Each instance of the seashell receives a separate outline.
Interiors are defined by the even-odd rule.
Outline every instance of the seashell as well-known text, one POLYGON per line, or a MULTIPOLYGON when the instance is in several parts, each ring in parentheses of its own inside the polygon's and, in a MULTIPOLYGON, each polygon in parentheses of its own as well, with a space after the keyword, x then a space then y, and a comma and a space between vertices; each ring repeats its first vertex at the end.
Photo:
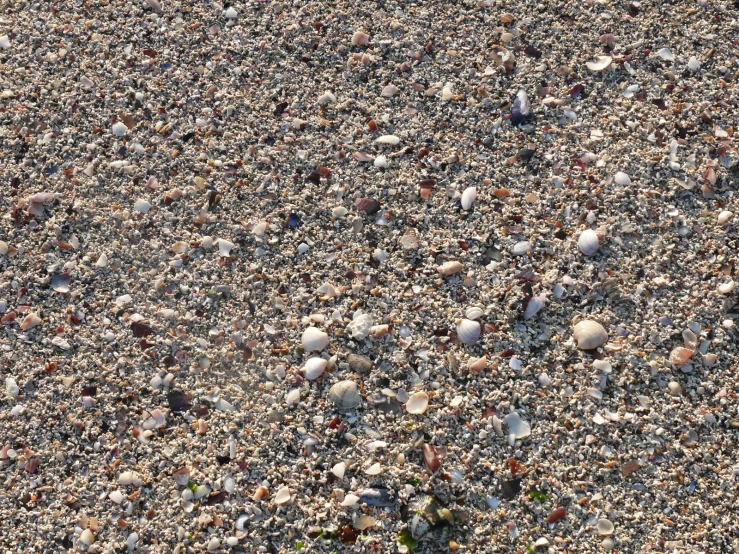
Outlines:
POLYGON ((681 366, 687 363, 692 357, 694 353, 694 350, 688 348, 682 347, 676 347, 671 351, 670 356, 670 362, 676 366, 681 366))
POLYGON ((410 229, 408 229, 399 241, 404 250, 417 250, 420 246, 420 242, 417 233, 410 229))
POLYGON ((331 471, 338 479, 342 479, 344 477, 346 469, 346 463, 344 462, 340 462, 336 464, 335 464, 331 470, 331 471))
POLYGON ((514 53, 501 45, 493 48, 491 56, 496 67, 503 67, 509 74, 513 72, 516 66, 516 59, 514 53))
POLYGON ((94 543, 95 539, 94 535, 90 529, 84 529, 79 536, 79 541, 83 544, 88 547, 94 543))
POLYGON ((446 262, 437 268, 440 275, 445 276, 449 276, 461 272, 464 268, 463 264, 456 260, 446 262))
POLYGON ((733 212, 727 210, 723 210, 725 211, 720 212, 717 218, 717 222, 719 225, 723 225, 727 223, 734 216, 733 212))
POLYGON ((137 199, 134 204, 134 209, 140 213, 145 214, 149 211, 151 207, 151 203, 144 199, 137 199))
POLYGON ((237 11, 233 7, 229 7, 225 12, 224 14, 227 19, 236 19, 238 15, 237 11))
POLYGON ((361 405, 361 398, 357 384, 353 381, 348 380, 344 380, 338 382, 331 387, 328 394, 328 398, 340 409, 352 409, 361 405))
POLYGON ((593 320, 584 320, 577 323, 574 327, 573 332, 573 336, 578 347, 583 350, 590 350, 598 348, 607 342, 608 338, 608 334, 601 324, 593 320))
POLYGON ((302 334, 301 340, 303 347, 306 352, 317 351, 323 350, 327 347, 329 342, 328 335, 315 327, 308 327, 302 334))
POLYGON ((469 210, 474 202, 477 196, 477 187, 468 187, 463 191, 461 198, 461 205, 463 210, 469 210))
POLYGON ((4 241, 0 241, 0 255, 5 255, 8 253, 9 249, 9 248, 8 244, 4 241))
POLYGON ((336 103, 337 99, 335 95, 329 91, 325 91, 322 95, 318 97, 318 101, 319 105, 325 105, 329 103, 336 103))
POLYGON ((128 131, 128 128, 123 122, 119 121, 111 126, 111 131, 114 136, 121 137, 125 135, 128 131))
POLYGON ((599 535, 603 536, 612 535, 614 532, 614 527, 613 523, 606 519, 600 518, 597 523, 596 527, 599 535))
POLYGON ((347 325, 347 329, 353 338, 359 340, 365 339, 369 336, 373 326, 373 321, 371 316, 358 310, 354 315, 353 320, 347 325))
POLYGON ((418 415, 423 414, 426 410, 428 406, 429 400, 429 396, 424 392, 416 392, 409 397, 406 403, 406 411, 411 414, 418 415))
POLYGON ((408 521, 408 529, 411 535, 414 540, 420 540, 431 532, 436 530, 440 530, 449 526, 454 525, 454 517, 451 511, 444 506, 435 496, 422 494, 409 501, 407 505, 402 509, 403 518, 408 521))
POLYGON ((730 293, 734 290, 735 286, 735 282, 732 280, 728 282, 721 284, 718 288, 718 292, 725 295, 730 293))
POLYGON ((484 369, 487 363, 487 356, 482 356, 484 357, 470 359, 467 366, 470 372, 471 373, 477 375, 481 373, 484 369))
POLYGON ((396 145, 400 142, 400 138, 394 135, 382 135, 374 141, 379 144, 396 145))
POLYGON ((383 155, 381 155, 374 159, 373 165, 376 167, 386 168, 389 164, 388 163, 387 157, 383 155))
POLYGON ((357 31, 352 34, 351 43, 354 45, 367 45, 371 36, 361 31, 357 31))
POLYGON ((474 320, 481 318, 485 314, 482 308, 475 306, 468 308, 465 312, 465 316, 467 319, 474 320))
POLYGON ((453 91, 450 83, 446 83, 442 90, 441 100, 444 101, 449 101, 453 96, 453 91))
POLYGON ((698 347, 698 338, 692 330, 686 328, 682 333, 684 344, 685 347, 691 350, 696 350, 698 347))
POLYGON ((374 517, 367 515, 360 515, 353 523, 354 528, 361 531, 365 530, 375 525, 377 521, 374 517))
POLYGON ((613 60, 610 56, 599 56, 593 61, 586 63, 586 67, 590 70, 595 72, 599 72, 604 70, 610 66, 613 60))
POLYGON ((395 95, 399 90, 396 86, 392 84, 388 84, 383 88, 381 92, 381 96, 389 98, 395 95))
POLYGON ((225 239, 219 238, 217 242, 218 242, 218 246, 220 255, 224 257, 228 257, 235 244, 225 239))
POLYGON ((312 381, 316 379, 322 375, 328 364, 328 361, 322 358, 316 357, 312 357, 307 360, 303 367, 303 372, 304 376, 307 380, 312 381))
POLYGON ((691 56, 688 62, 688 68, 692 71, 697 71, 700 69, 701 65, 700 61, 694 56, 691 56))
POLYGON ((512 125, 517 126, 523 123, 533 121, 534 117, 534 114, 529 101, 526 91, 522 88, 517 93, 512 105, 510 119, 512 125))
POLYGON ((71 277, 69 273, 60 273, 62 274, 57 274, 52 277, 51 282, 52 289, 56 291, 56 292, 65 293, 69 292, 69 285, 71 281, 71 277))
POLYGON ((566 515, 566 507, 558 507, 553 510, 546 519, 546 523, 551 524, 555 523, 563 519, 566 515))
POLYGON ((4 48, 5 49, 10 48, 10 41, 8 35, 2 35, 4 36, 0 36, 0 48, 4 48))
POLYGON ((329 283, 325 283, 316 290, 316 293, 322 295, 320 299, 325 301, 340 296, 340 291, 333 285, 329 283))
POLYGON ((582 232, 578 240, 578 245, 581 252, 587 256, 592 256, 599 250, 600 242, 597 233, 594 231, 589 229, 582 232))
POLYGON ((27 315, 23 320, 20 327, 23 331, 28 330, 40 324, 41 320, 37 314, 32 312, 27 315))
POLYGON ((370 359, 364 356, 357 354, 352 353, 347 357, 347 361, 350 369, 355 372, 361 374, 365 374, 370 373, 374 366, 374 365, 370 359))
POLYGON ((177 241, 172 245, 171 250, 176 254, 184 254, 187 250, 188 246, 186 242, 182 241, 177 241))
POLYGON ((371 488, 365 489, 359 493, 359 500, 364 503, 370 505, 384 507, 396 505, 397 499, 387 488, 371 488))
POLYGON ((524 319, 527 320, 531 318, 543 308, 546 304, 547 297, 545 293, 540 294, 540 295, 530 298, 528 302, 524 311, 524 319))
POLYGON ((283 505, 288 503, 291 498, 291 494, 289 488, 286 486, 282 486, 277 492, 274 499, 275 503, 279 505, 283 505))
POLYGON ((139 475, 137 473, 130 471, 126 471, 121 473, 118 480, 120 485, 125 486, 133 486, 138 487, 142 486, 143 482, 139 475))
POLYGON ((481 331, 481 327, 479 322, 463 318, 456 328, 457 335, 460 341, 461 342, 468 345, 472 345, 476 343, 480 336, 481 331))
POLYGON ((616 38, 614 34, 610 33, 608 33, 600 36, 600 42, 604 44, 609 48, 613 48, 615 45, 616 38))
POLYGON ((512 412, 504 417, 504 421, 508 427, 511 434, 517 439, 521 439, 527 437, 531 434, 531 428, 529 423, 522 419, 517 412, 512 412))
POLYGON ((531 252, 533 247, 529 241, 520 241, 513 245, 510 251, 512 255, 517 256, 521 256, 531 252))
POLYGON ((631 186, 632 182, 628 174, 620 171, 614 174, 614 181, 617 185, 624 186, 631 186))
POLYGON ((356 207, 368 215, 373 215, 380 211, 381 207, 381 203, 377 200, 369 198, 356 199, 355 203, 356 207))
POLYGON ((49 202, 55 198, 54 194, 49 192, 39 192, 41 193, 36 193, 32 195, 28 198, 28 201, 33 204, 43 204, 49 202))
POLYGON ((674 61, 675 59, 673 54, 669 48, 661 48, 657 53, 658 56, 662 59, 668 61, 674 61))

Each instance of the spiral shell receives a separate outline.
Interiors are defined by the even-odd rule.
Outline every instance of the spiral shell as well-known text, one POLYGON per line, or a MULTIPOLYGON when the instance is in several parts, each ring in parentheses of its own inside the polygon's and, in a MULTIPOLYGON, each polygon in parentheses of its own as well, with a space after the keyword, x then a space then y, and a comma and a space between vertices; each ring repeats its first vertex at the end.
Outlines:
POLYGON ((468 319, 464 319, 457 325, 456 329, 459 340, 463 343, 468 345, 472 345, 476 343, 480 336, 481 331, 481 327, 479 322, 468 319))
POLYGON ((608 338, 608 334, 601 324, 593 320, 584 320, 579 322, 574 326, 573 335, 578 347, 583 350, 590 350, 598 348, 607 342, 608 338))

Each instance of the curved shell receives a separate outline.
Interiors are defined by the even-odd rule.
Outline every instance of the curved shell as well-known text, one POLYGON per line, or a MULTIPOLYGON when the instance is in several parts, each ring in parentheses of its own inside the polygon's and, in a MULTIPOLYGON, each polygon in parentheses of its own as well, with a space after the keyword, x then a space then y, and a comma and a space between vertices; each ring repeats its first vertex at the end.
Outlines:
POLYGON ((468 345, 472 345, 476 343, 480 336, 481 331, 481 327, 479 322, 467 319, 463 319, 457 326, 456 329, 459 340, 463 343, 468 345))
POLYGON ((600 244, 598 236, 595 231, 589 229, 582 232, 578 240, 578 245, 581 252, 586 256, 592 256, 598 251, 600 244))
POLYGON ((449 276, 461 272, 464 268, 463 264, 456 260, 454 261, 449 261, 436 268, 439 274, 443 276, 449 276))
POLYGON ((314 327, 309 327, 303 332, 301 340, 305 351, 307 352, 314 351, 319 351, 325 349, 328 345, 328 335, 325 333, 314 327))
POLYGON ((630 186, 632 183, 629 175, 624 172, 619 171, 614 174, 614 180, 617 185, 624 186, 630 186))
POLYGON ((425 494, 421 494, 408 502, 407 506, 403 510, 404 518, 408 518, 408 528, 412 536, 415 540, 419 540, 433 530, 443 528, 454 524, 454 517, 451 511, 447 508, 434 496, 425 494))
POLYGON ((314 357, 307 360, 303 368, 304 376, 306 379, 311 381, 316 379, 322 375, 328 364, 328 361, 322 358, 314 357))
POLYGON ((418 415, 423 414, 426 410, 428 406, 429 401, 429 397, 427 393, 423 392, 416 392, 410 396, 406 404, 406 408, 407 412, 411 414, 418 415))
POLYGON ((467 319, 474 320, 481 318, 484 314, 482 307, 473 306, 468 308, 465 312, 465 316, 467 319))
POLYGON ((381 144, 396 145, 400 142, 400 138, 394 135, 382 135, 375 140, 376 143, 381 144))
POLYGON ((606 68, 610 66, 613 60, 610 56, 599 56, 593 61, 586 63, 587 68, 592 71, 597 72, 605 70, 606 68))
POLYGON ((579 322, 574 326, 573 335, 578 347, 583 350, 590 350, 598 348, 607 342, 608 338, 608 334, 601 324, 593 320, 584 320, 579 322))
POLYGON ((463 210, 469 210, 474 202, 477 196, 477 187, 467 187, 463 192, 461 198, 461 205, 463 210))
POLYGON ((358 407, 361 403, 361 398, 357 384, 353 381, 347 380, 340 381, 333 385, 329 391, 328 397, 339 409, 350 409, 358 407))
POLYGON ((539 312, 546 304, 546 295, 542 293, 542 294, 530 298, 528 302, 524 311, 524 319, 527 320, 531 318, 539 312))

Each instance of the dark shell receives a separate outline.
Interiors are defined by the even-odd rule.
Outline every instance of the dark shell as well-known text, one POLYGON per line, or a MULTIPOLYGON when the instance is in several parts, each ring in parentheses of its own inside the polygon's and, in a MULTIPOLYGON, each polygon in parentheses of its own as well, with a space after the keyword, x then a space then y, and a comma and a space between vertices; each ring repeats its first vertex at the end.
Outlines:
POLYGON ((368 488, 359 493, 360 501, 366 504, 383 507, 392 506, 397 502, 397 499, 395 493, 385 488, 368 488))
POLYGON ((517 126, 526 122, 530 122, 534 120, 534 114, 527 95, 524 89, 520 89, 516 95, 512 105, 510 119, 512 125, 517 126))
POLYGON ((415 540, 419 540, 433 531, 442 529, 455 523, 454 517, 451 511, 442 504, 434 495, 422 494, 409 501, 402 511, 403 518, 408 522, 408 527, 411 534, 415 540))

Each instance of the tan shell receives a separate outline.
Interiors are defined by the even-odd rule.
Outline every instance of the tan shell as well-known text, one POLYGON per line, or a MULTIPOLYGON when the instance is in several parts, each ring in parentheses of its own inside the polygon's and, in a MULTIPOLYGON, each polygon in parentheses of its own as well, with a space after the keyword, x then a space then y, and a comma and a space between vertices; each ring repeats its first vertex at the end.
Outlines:
POLYGON ((607 342, 608 338, 608 334, 601 324, 593 320, 584 320, 579 322, 574 326, 573 335, 578 347, 583 350, 590 350, 598 348, 607 342))
POLYGON ((436 268, 439 274, 443 276, 449 276, 461 272, 464 268, 463 264, 457 261, 449 261, 436 268))

